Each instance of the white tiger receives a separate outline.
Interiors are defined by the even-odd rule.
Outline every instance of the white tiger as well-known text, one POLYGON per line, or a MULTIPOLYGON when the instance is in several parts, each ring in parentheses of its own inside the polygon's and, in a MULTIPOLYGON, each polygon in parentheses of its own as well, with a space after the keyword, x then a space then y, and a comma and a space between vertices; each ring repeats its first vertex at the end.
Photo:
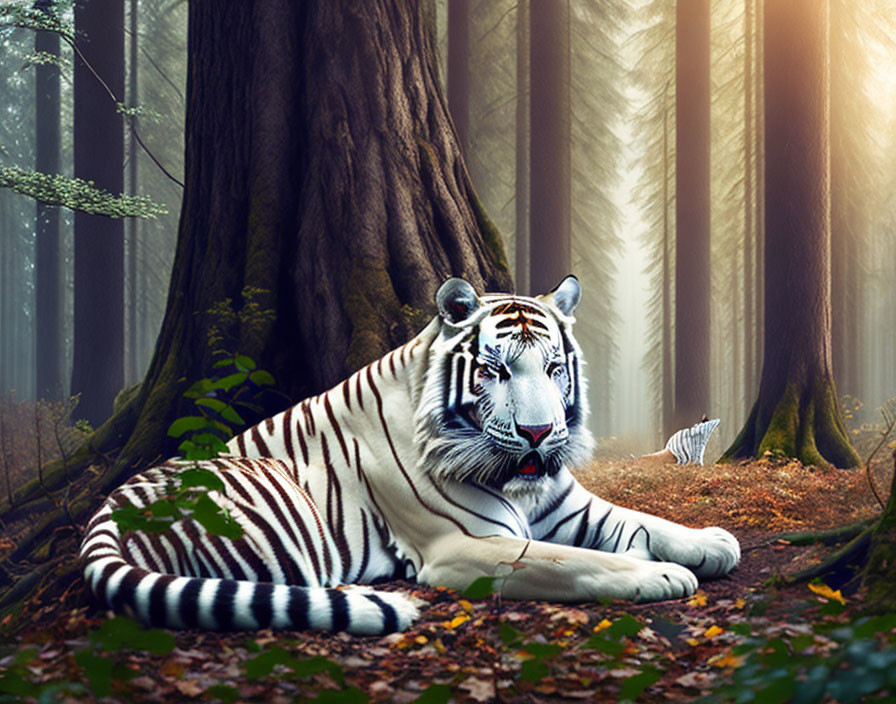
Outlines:
POLYGON ((316 628, 372 634, 404 629, 418 615, 415 606, 401 593, 335 587, 401 578, 463 590, 479 577, 494 577, 494 588, 507 598, 580 602, 601 599, 661 600, 692 595, 700 578, 726 575, 740 559, 738 540, 721 528, 694 529, 611 504, 584 490, 569 469, 589 458, 593 442, 585 424, 588 412, 580 351, 571 331, 581 292, 577 279, 569 276, 547 296, 478 295, 466 281, 450 278, 437 293, 438 316, 414 339, 352 375, 332 390, 304 401, 244 432, 228 443, 233 455, 201 463, 222 478, 226 488, 209 496, 244 528, 240 539, 211 536, 190 518, 179 520, 167 533, 121 532, 109 514, 120 505, 145 506, 168 491, 183 462, 171 461, 137 476, 112 493, 88 524, 81 550, 82 569, 89 588, 101 603, 156 626, 219 629, 316 628))

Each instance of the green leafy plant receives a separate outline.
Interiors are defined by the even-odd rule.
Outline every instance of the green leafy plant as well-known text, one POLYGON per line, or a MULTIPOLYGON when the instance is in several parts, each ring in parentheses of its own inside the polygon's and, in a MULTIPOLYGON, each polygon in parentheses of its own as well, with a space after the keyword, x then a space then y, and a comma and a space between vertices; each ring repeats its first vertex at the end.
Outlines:
MULTIPOLYGON (((732 655, 741 662, 732 672, 730 678, 702 701, 708 704, 725 702, 773 704, 787 702, 798 704, 817 704, 832 700, 843 703, 892 701, 892 694, 896 687, 896 613, 879 616, 859 616, 845 623, 838 621, 813 623, 809 632, 786 632, 770 637, 754 634, 749 624, 737 624, 730 629, 744 637, 744 641, 732 649, 732 655)), ((846 607, 833 600, 819 611, 821 616, 837 617, 846 607)))
POLYGON ((115 617, 102 623, 99 628, 89 633, 87 646, 74 652, 74 659, 82 671, 86 682, 63 681, 55 680, 46 682, 35 679, 28 667, 38 656, 37 649, 25 649, 16 653, 11 664, 0 675, 0 702, 19 701, 24 698, 31 698, 42 704, 59 701, 65 694, 77 696, 92 694, 97 697, 108 697, 116 683, 120 685, 126 683, 138 673, 124 665, 113 656, 117 653, 137 649, 155 654, 167 654, 175 648, 175 639, 170 633, 157 629, 145 629, 135 621, 124 617, 115 617), (140 648, 130 647, 135 643, 140 643, 140 648))
POLYGON ((180 472, 167 488, 165 496, 143 507, 123 506, 113 511, 112 517, 123 531, 163 532, 188 515, 210 534, 235 539, 242 537, 242 527, 208 495, 212 491, 224 492, 224 483, 215 472, 200 465, 200 461, 213 459, 228 452, 226 441, 234 435, 234 430, 246 424, 237 407, 257 412, 262 410, 255 400, 260 390, 274 385, 274 378, 269 372, 258 369, 254 359, 238 354, 218 360, 214 365, 218 377, 200 379, 188 388, 184 396, 192 400, 196 410, 195 414, 180 417, 173 421, 168 430, 168 436, 182 439, 178 447, 181 458, 194 464, 180 472))

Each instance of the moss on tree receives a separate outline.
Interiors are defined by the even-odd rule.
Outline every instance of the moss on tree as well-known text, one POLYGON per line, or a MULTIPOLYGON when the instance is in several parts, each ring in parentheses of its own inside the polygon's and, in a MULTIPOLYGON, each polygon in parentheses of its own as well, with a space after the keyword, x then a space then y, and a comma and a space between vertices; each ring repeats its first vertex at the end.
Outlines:
POLYGON ((797 379, 788 381, 777 399, 772 402, 761 394, 741 432, 720 460, 724 462, 740 458, 771 456, 797 459, 805 465, 832 466, 842 468, 858 467, 862 463, 851 444, 844 426, 834 383, 830 378, 819 377, 808 381, 797 379))

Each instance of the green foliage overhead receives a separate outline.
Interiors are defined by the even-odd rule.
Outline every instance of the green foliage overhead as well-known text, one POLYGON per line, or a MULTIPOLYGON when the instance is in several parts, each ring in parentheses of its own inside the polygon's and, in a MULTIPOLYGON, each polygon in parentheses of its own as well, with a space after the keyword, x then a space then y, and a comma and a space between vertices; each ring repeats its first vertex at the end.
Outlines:
POLYGON ((102 215, 114 218, 129 217, 154 218, 158 215, 167 213, 165 207, 144 196, 113 195, 97 186, 91 181, 54 174, 46 174, 4 165, 0 170, 0 188, 7 188, 46 203, 98 215, 102 215))
POLYGON ((65 19, 62 13, 71 3, 67 2, 57 2, 53 11, 46 11, 34 8, 33 0, 5 0, 0 6, 0 27, 4 26, 30 29, 36 31, 45 31, 56 32, 69 42, 73 42, 75 35, 75 29, 73 23, 65 19))
POLYGON ((45 51, 35 51, 24 56, 23 58, 26 64, 34 66, 39 65, 54 65, 66 71, 72 69, 72 61, 67 57, 45 51))

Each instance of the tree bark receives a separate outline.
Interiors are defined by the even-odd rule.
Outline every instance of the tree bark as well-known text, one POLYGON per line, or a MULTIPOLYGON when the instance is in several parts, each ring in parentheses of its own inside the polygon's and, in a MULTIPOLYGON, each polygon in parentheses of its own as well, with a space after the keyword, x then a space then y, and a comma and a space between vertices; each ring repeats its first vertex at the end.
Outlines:
POLYGON ((539 0, 530 4, 530 229, 530 292, 537 294, 549 291, 571 272, 571 200, 569 10, 568 0, 539 0))
POLYGON ((796 0, 765 5, 765 101, 767 166, 765 176, 765 346, 759 394, 745 426, 725 456, 729 458, 775 454, 796 458, 806 464, 852 467, 861 464, 844 429, 831 366, 829 110, 828 38, 828 3, 815 0, 796 0))
POLYGON ((756 186, 754 148, 756 137, 753 98, 754 81, 753 68, 754 30, 753 32, 755 9, 754 0, 745 0, 744 13, 744 210, 744 241, 743 246, 744 268, 743 274, 744 296, 744 348, 743 381, 745 410, 748 415, 750 410, 749 404, 755 392, 754 384, 755 376, 754 336, 756 327, 753 289, 757 283, 754 268, 755 229, 754 231, 755 211, 754 190, 756 186))
MULTIPOLYGON (((124 384, 124 220, 75 212, 74 312, 74 336, 71 393, 81 395, 76 415, 98 426, 112 414, 114 399, 124 384)), ((124 0, 78 0, 75 5, 76 44, 90 66, 76 56, 74 74, 74 175, 116 195, 124 191, 123 122, 113 99, 93 71, 102 79, 115 96, 124 95, 124 0)))
POLYGON ((710 367, 710 116, 710 0, 678 0, 676 16, 676 256, 675 279, 675 417, 678 428, 691 425, 708 411, 710 367))
MULTIPOLYGON (((137 304, 138 290, 138 270, 139 262, 138 255, 140 226, 140 218, 130 218, 128 225, 128 249, 127 253, 128 275, 128 344, 127 383, 135 383, 138 379, 138 308, 137 304)), ((138 22, 139 4, 138 0, 129 0, 129 28, 128 101, 130 106, 134 108, 138 107, 138 47, 139 39, 138 22)), ((138 126, 138 119, 135 114, 128 119, 131 132, 128 144, 128 187, 131 195, 137 195, 139 158, 136 139, 134 134, 138 126)))
MULTIPOLYGON (((35 522, 12 559, 39 561, 35 552, 59 523, 83 521, 97 505, 96 495, 106 493, 140 468, 175 452, 166 430, 175 418, 195 412, 182 393, 193 381, 211 376, 216 347, 248 355, 275 376, 278 393, 265 398, 264 416, 332 386, 352 372, 411 337, 434 312, 433 294, 448 276, 464 276, 478 290, 510 290, 511 284, 499 236, 474 196, 438 81, 435 45, 422 5, 389 0, 365 2, 266 0, 231 4, 226 15, 213 0, 198 0, 189 4, 185 188, 176 254, 166 313, 152 362, 141 387, 64 467, 59 464, 44 471, 44 487, 74 497, 66 511, 49 506, 40 525, 35 522), (85 468, 111 454, 115 463, 84 491, 85 468)), ((0 504, 1 518, 20 518, 46 506, 44 490, 35 482, 14 494, 13 506, 0 504)), ((7 601, 11 587, 0 587, 0 609, 7 601)))
POLYGON ((448 18, 447 79, 447 97, 459 145, 463 154, 467 156, 470 146, 470 112, 469 101, 470 97, 469 74, 469 23, 470 19, 469 0, 452 0, 447 7, 448 18))
POLYGON ((515 281, 517 292, 524 295, 531 295, 530 278, 530 235, 529 230, 530 206, 530 153, 529 104, 530 4, 530 0, 517 0, 517 17, 516 98, 515 191, 515 242, 516 246, 515 281))
MULTIPOLYGON (((60 219, 59 207, 37 201, 36 207, 35 296, 36 300, 35 323, 36 397, 56 400, 62 397, 63 387, 62 364, 63 352, 61 340, 62 323, 61 314, 60 219)), ((35 168, 38 172, 51 174, 60 173, 60 68, 52 64, 37 64, 35 70, 35 168)), ((59 56, 59 35, 53 32, 38 31, 35 35, 35 51, 59 56)))

